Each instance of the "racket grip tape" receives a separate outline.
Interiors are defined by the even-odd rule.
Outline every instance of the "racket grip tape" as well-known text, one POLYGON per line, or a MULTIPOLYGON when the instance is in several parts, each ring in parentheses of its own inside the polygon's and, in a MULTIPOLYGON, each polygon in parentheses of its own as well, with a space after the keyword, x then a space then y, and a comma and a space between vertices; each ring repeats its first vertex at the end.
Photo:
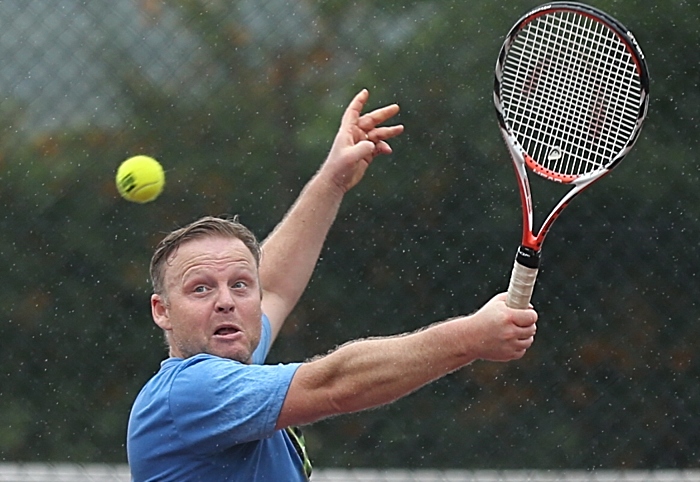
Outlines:
POLYGON ((520 246, 516 254, 514 265, 507 293, 506 305, 511 308, 520 309, 524 309, 528 307, 532 296, 539 268, 540 256, 540 251, 536 251, 530 248, 520 246))

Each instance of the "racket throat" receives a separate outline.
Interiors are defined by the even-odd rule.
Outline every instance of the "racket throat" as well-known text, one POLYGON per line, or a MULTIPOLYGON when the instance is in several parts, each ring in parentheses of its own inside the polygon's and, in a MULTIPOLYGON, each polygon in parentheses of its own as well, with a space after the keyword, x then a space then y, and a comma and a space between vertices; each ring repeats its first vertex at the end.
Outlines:
POLYGON ((515 260, 518 264, 531 269, 538 269, 540 264, 541 254, 541 250, 536 250, 526 246, 522 245, 518 248, 516 255, 515 260))

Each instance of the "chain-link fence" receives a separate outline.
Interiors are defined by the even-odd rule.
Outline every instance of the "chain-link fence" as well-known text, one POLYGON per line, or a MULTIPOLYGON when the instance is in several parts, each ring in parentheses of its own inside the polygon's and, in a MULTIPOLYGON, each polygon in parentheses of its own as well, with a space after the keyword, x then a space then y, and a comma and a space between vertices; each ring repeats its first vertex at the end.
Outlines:
MULTIPOLYGON (((499 138, 489 97, 495 54, 509 25, 536 2, 326 2, 183 0, 3 0, 0 4, 0 174, 3 206, 0 263, 6 280, 0 296, 6 320, 0 330, 3 373, 0 377, 0 459, 123 462, 124 433, 130 402, 164 355, 159 334, 149 321, 147 267, 151 249, 162 232, 202 214, 239 213, 262 237, 279 219, 328 150, 344 104, 362 87, 370 87, 373 105, 399 101, 407 133, 393 143, 395 156, 375 162, 363 183, 349 195, 329 239, 315 277, 274 350, 273 361, 299 361, 353 338, 402 332, 476 308, 506 284, 519 234, 519 203, 507 153, 499 138), (167 188, 157 202, 139 207, 120 200, 112 183, 119 161, 138 152, 157 156, 167 168, 167 188)), ((632 26, 649 59, 653 78, 651 115, 636 149, 614 174, 575 201, 550 233, 534 301, 541 316, 536 344, 522 361, 509 364, 477 363, 381 411, 336 418, 307 428, 307 438, 318 466, 588 469, 683 469, 700 467, 700 365, 696 357, 698 276, 700 196, 697 192, 697 62, 688 46, 694 44, 698 7, 682 1, 665 20, 639 1, 609 2, 594 2, 632 26), (683 50, 684 68, 677 68, 667 52, 683 50)))

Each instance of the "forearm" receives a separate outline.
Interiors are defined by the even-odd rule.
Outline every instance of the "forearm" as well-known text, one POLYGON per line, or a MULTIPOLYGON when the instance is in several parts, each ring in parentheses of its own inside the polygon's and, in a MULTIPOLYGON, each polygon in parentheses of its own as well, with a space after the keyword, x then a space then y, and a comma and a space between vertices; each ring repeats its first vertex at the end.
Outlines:
POLYGON ((307 184, 294 204, 279 224, 262 244, 262 256, 260 268, 261 284, 267 296, 275 296, 279 301, 275 303, 268 303, 267 309, 272 304, 280 313, 268 313, 283 321, 296 303, 309 282, 329 230, 337 214, 345 192, 324 175, 323 167, 307 184))
POLYGON ((477 351, 470 343, 468 331, 459 323, 445 322, 415 333, 396 337, 363 340, 345 345, 328 355, 301 366, 295 375, 278 422, 279 427, 309 423, 329 416, 359 411, 389 403, 475 360, 477 351))
POLYGON ((521 358, 532 344, 536 330, 537 313, 533 310, 515 310, 505 306, 506 294, 498 294, 472 315, 454 318, 414 333, 395 337, 365 340, 345 345, 329 355, 304 364, 296 372, 289 388, 277 425, 281 427, 309 423, 329 416, 357 411, 385 404, 410 393, 428 383, 476 360, 507 361, 521 358))
POLYGON ((370 93, 364 88, 354 98, 343 114, 340 126, 326 160, 318 172, 306 186, 292 208, 264 243, 260 269, 260 278, 263 291, 263 308, 268 316, 275 336, 305 289, 312 274, 329 229, 337 214, 344 194, 359 182, 375 156, 382 154, 391 154, 392 150, 387 141, 403 132, 403 125, 379 126, 399 112, 399 106, 394 104, 361 114, 370 93))

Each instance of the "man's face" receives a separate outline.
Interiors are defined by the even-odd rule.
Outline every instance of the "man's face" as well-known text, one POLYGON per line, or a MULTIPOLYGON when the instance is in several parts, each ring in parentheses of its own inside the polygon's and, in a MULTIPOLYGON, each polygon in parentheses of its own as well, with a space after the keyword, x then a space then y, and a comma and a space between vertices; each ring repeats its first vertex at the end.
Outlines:
POLYGON ((253 352, 259 343, 261 334, 261 291, 257 269, 253 255, 240 239, 216 236, 186 241, 168 258, 165 270, 165 291, 162 295, 154 294, 151 299, 152 313, 155 323, 167 332, 170 345, 170 356, 185 358, 201 353, 206 353, 243 362, 249 364, 253 352))

